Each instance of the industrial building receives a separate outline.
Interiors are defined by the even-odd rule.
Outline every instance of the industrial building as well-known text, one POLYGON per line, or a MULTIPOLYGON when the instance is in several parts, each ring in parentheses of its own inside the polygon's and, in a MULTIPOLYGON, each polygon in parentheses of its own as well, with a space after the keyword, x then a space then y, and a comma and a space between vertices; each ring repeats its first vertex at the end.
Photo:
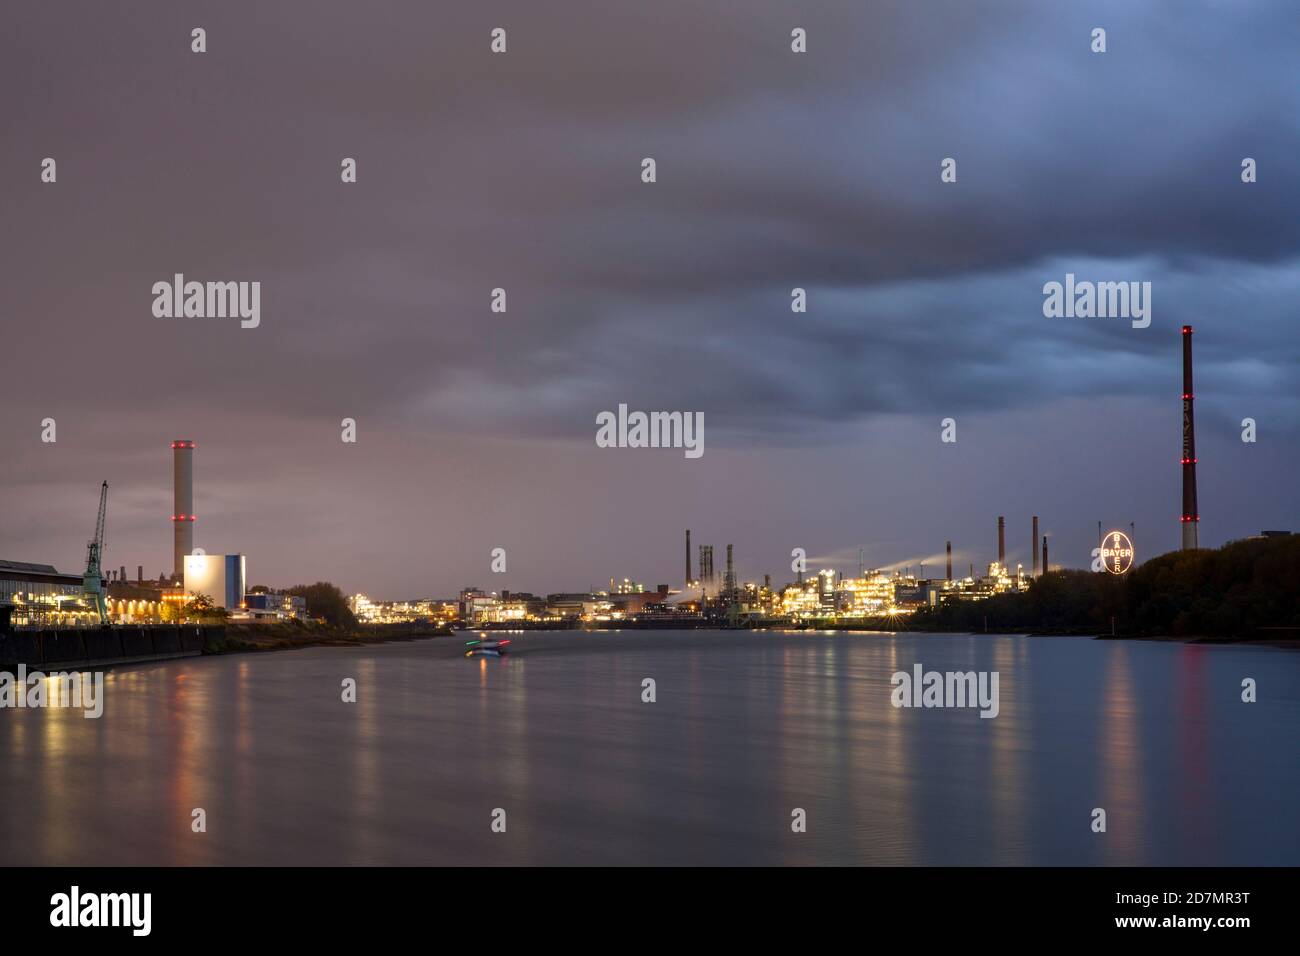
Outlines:
POLYGON ((349 605, 359 622, 370 624, 385 624, 414 623, 419 624, 448 623, 457 619, 461 613, 459 601, 434 599, 382 602, 371 601, 365 594, 358 594, 349 598, 349 605))
MULTIPOLYGON (((499 593, 486 593, 476 588, 463 588, 456 605, 448 604, 440 619, 449 620, 454 613, 466 624, 498 624, 515 622, 618 621, 672 613, 679 609, 668 603, 674 593, 668 585, 660 584, 652 591, 625 578, 622 584, 612 578, 611 591, 552 593, 543 598, 530 593, 504 590, 499 593)), ((361 594, 352 598, 354 610, 360 616, 362 610, 377 615, 376 607, 361 594)))
POLYGON ((245 601, 246 581, 246 569, 245 556, 241 554, 217 555, 191 554, 184 557, 184 592, 192 597, 201 595, 210 598, 214 606, 232 610, 240 610, 245 601))
POLYGON ((0 627, 61 627, 98 624, 99 620, 93 601, 87 598, 82 574, 62 574, 53 565, 0 560, 0 627))
POLYGON ((211 599, 214 605, 247 617, 303 617, 302 599, 287 595, 255 595, 256 613, 246 614, 246 561, 243 554, 211 555, 193 554, 193 453, 197 443, 184 438, 170 442, 173 455, 173 567, 170 579, 166 573, 146 582, 141 565, 134 581, 128 580, 125 565, 116 570, 102 570, 108 484, 102 483, 95 533, 88 544, 86 570, 81 574, 62 574, 49 564, 0 561, 0 629, 89 626, 156 623, 177 617, 168 607, 178 609, 200 594, 211 599))
POLYGON ((279 592, 257 592, 244 595, 244 617, 253 620, 306 620, 307 616, 306 600, 303 596, 279 592))
MULTIPOLYGON (((193 547, 193 531, 196 518, 193 505, 193 458, 196 442, 189 439, 176 439, 170 445, 173 455, 173 574, 182 587, 182 600, 188 600, 200 596, 209 598, 214 606, 233 612, 247 611, 246 584, 246 560, 243 554, 206 555, 193 547)), ((285 602, 281 601, 279 607, 261 597, 260 615, 239 615, 246 617, 279 617, 285 602)))
POLYGON ((558 619, 569 619, 592 618, 601 612, 608 613, 608 604, 601 601, 597 595, 587 592, 558 592, 547 595, 548 615, 558 619))

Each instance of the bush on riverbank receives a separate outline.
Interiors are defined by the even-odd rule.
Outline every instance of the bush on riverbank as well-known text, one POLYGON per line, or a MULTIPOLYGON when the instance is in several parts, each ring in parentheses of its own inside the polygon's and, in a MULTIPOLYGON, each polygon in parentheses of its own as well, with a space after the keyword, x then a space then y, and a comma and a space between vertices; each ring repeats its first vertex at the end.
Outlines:
POLYGON ((308 613, 311 617, 324 620, 327 624, 338 627, 356 627, 357 621, 342 590, 330 582, 317 582, 311 585, 297 585, 287 589, 288 594, 304 597, 308 613))
POLYGON ((297 647, 364 644, 450 635, 450 629, 442 625, 393 624, 389 625, 359 625, 351 627, 342 627, 296 620, 278 622, 236 623, 227 625, 221 638, 207 643, 203 652, 216 654, 249 651, 288 649, 297 647))

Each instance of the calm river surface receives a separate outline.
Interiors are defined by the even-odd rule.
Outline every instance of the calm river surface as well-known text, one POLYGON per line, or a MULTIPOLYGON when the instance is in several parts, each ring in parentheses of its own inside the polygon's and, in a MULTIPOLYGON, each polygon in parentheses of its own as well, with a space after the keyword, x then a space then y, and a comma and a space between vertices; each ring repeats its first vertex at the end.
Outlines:
POLYGON ((1300 652, 1278 649, 1010 636, 694 632, 514 633, 511 657, 465 660, 460 637, 389 645, 236 655, 119 669, 107 675, 105 712, 97 721, 72 710, 0 710, 0 864, 981 864, 1300 865, 1300 652), (918 663, 927 670, 999 672, 1000 714, 983 720, 974 709, 895 709, 890 676, 918 663), (1241 703, 1241 680, 1257 681, 1259 702, 1241 703), (1107 811, 1107 833, 1090 831, 1095 806, 1107 811), (807 832, 791 832, 792 809, 806 810, 807 832), (357 702, 341 701, 341 681, 357 680, 357 702), (191 832, 193 809, 206 810, 206 833, 191 832), (641 702, 645 677, 656 680, 656 703, 641 702), (506 833, 490 829, 494 809, 506 810, 506 833))

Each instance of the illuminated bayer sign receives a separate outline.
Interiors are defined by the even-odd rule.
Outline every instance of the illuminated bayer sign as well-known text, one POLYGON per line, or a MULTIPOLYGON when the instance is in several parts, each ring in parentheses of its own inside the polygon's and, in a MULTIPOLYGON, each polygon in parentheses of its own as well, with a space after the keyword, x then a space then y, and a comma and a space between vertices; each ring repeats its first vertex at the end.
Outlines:
POLYGON ((1134 551, 1132 543, 1128 536, 1120 531, 1111 531, 1106 534, 1101 547, 1098 552, 1099 570, 1104 570, 1113 574, 1123 574, 1131 568, 1134 558, 1134 551))

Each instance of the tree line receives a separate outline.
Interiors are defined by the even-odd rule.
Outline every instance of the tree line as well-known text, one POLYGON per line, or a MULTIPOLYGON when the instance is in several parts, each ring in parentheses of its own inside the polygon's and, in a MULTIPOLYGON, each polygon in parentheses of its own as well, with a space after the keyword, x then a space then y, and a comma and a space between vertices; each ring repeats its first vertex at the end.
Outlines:
POLYGON ((966 630, 1024 630, 1098 633, 1131 636, 1169 636, 1250 637, 1264 628, 1300 628, 1300 534, 1236 541, 1221 548, 1169 552, 1139 565, 1123 576, 1074 570, 1054 570, 1032 581, 1027 591, 1002 594, 980 601, 952 601, 918 612, 913 619, 917 625, 966 630))

